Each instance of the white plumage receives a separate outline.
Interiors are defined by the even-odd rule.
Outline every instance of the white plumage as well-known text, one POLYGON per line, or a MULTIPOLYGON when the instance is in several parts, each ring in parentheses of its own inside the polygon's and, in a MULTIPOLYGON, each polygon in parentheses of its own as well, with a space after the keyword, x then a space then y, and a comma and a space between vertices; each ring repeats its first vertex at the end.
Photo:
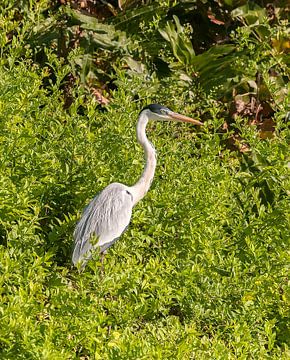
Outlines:
POLYGON ((84 210, 83 214, 74 231, 75 245, 72 258, 73 263, 76 264, 81 260, 83 267, 92 255, 92 251, 98 246, 100 249, 101 254, 116 241, 126 229, 129 224, 131 218, 133 205, 133 196, 130 192, 129 187, 119 183, 113 183, 108 186, 95 197, 84 210), (93 236, 95 241, 91 241, 93 236))
POLYGON ((146 159, 146 166, 140 178, 135 185, 129 187, 123 184, 117 183, 112 183, 99 193, 89 204, 84 210, 81 218, 76 227, 74 234, 75 243, 72 257, 72 261, 74 265, 81 263, 81 267, 85 266, 87 262, 92 256, 94 250, 98 247, 101 255, 117 240, 126 229, 130 221, 134 205, 145 196, 149 189, 154 176, 156 165, 156 156, 154 147, 149 141, 146 136, 146 126, 149 120, 171 120, 187 122, 199 125, 203 123, 185 116, 176 113, 163 106, 156 104, 151 104, 145 108, 140 112, 137 124, 137 139, 140 145, 143 147, 146 159))

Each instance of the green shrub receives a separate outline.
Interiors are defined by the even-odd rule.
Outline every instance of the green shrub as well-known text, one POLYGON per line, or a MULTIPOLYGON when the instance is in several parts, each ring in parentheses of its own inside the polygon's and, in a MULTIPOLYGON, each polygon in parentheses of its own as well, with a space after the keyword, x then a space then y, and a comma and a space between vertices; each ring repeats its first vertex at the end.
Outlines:
POLYGON ((72 105, 67 108, 65 83, 73 68, 63 59, 59 59, 46 49, 47 63, 42 67, 31 60, 30 52, 25 50, 23 39, 17 40, 20 58, 12 48, 2 55, 0 66, 0 124, 1 128, 0 157, 0 190, 1 194, 0 219, 0 359, 280 359, 289 359, 289 175, 289 124, 286 116, 287 96, 275 115, 277 124, 273 138, 261 140, 255 128, 245 119, 237 117, 234 125, 249 148, 247 153, 230 152, 225 145, 234 130, 220 132, 228 109, 211 95, 204 95, 199 85, 178 76, 161 80, 154 74, 148 76, 123 69, 120 63, 115 64, 115 86, 110 104, 102 110, 94 98, 77 82, 71 86, 72 105), (104 275, 100 271, 101 265, 97 253, 82 274, 70 265, 73 228, 83 208, 94 195, 110 182, 119 181, 131 185, 138 179, 144 165, 143 154, 135 139, 136 118, 142 106, 155 100, 181 112, 206 119, 202 131, 188 124, 166 123, 150 123, 147 130, 148 136, 158 149, 158 165, 155 178, 149 193, 135 208, 129 229, 110 250, 105 258, 104 275))

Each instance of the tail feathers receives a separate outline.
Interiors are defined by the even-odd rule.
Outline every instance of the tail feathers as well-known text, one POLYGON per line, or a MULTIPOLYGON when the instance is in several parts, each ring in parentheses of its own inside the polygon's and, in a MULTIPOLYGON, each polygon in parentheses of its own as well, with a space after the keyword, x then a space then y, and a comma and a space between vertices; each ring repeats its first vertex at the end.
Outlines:
POLYGON ((80 263, 82 269, 83 268, 84 268, 89 260, 91 259, 92 255, 93 245, 88 241, 83 245, 83 247, 81 242, 76 242, 74 250, 72 256, 72 263, 76 266, 78 267, 80 263))

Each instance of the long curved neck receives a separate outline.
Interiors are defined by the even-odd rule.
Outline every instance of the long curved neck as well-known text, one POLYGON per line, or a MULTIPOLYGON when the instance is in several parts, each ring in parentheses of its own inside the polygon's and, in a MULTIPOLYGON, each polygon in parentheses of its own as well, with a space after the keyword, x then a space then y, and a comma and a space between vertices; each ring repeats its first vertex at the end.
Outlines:
POLYGON ((134 199, 134 205, 145 196, 148 191, 153 180, 156 166, 156 154, 155 150, 153 146, 149 141, 146 135, 146 126, 148 122, 148 117, 146 113, 142 112, 139 117, 137 124, 136 130, 137 134, 137 139, 140 145, 143 147, 145 155, 146 160, 146 164, 142 174, 140 178, 131 188, 133 193, 134 199))

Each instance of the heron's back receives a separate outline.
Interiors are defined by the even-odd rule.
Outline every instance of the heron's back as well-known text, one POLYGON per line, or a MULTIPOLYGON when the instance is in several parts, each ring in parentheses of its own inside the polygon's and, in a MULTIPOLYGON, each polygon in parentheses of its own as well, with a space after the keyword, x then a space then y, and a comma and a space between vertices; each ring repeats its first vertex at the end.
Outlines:
POLYGON ((133 202, 133 197, 130 192, 130 188, 120 183, 113 183, 108 186, 95 197, 84 210, 81 218, 78 223, 74 232, 75 246, 73 253, 72 260, 74 264, 78 263, 80 261, 84 262, 90 258, 92 250, 98 246, 102 252, 103 251, 114 243, 120 236, 129 224, 132 212, 133 202))

